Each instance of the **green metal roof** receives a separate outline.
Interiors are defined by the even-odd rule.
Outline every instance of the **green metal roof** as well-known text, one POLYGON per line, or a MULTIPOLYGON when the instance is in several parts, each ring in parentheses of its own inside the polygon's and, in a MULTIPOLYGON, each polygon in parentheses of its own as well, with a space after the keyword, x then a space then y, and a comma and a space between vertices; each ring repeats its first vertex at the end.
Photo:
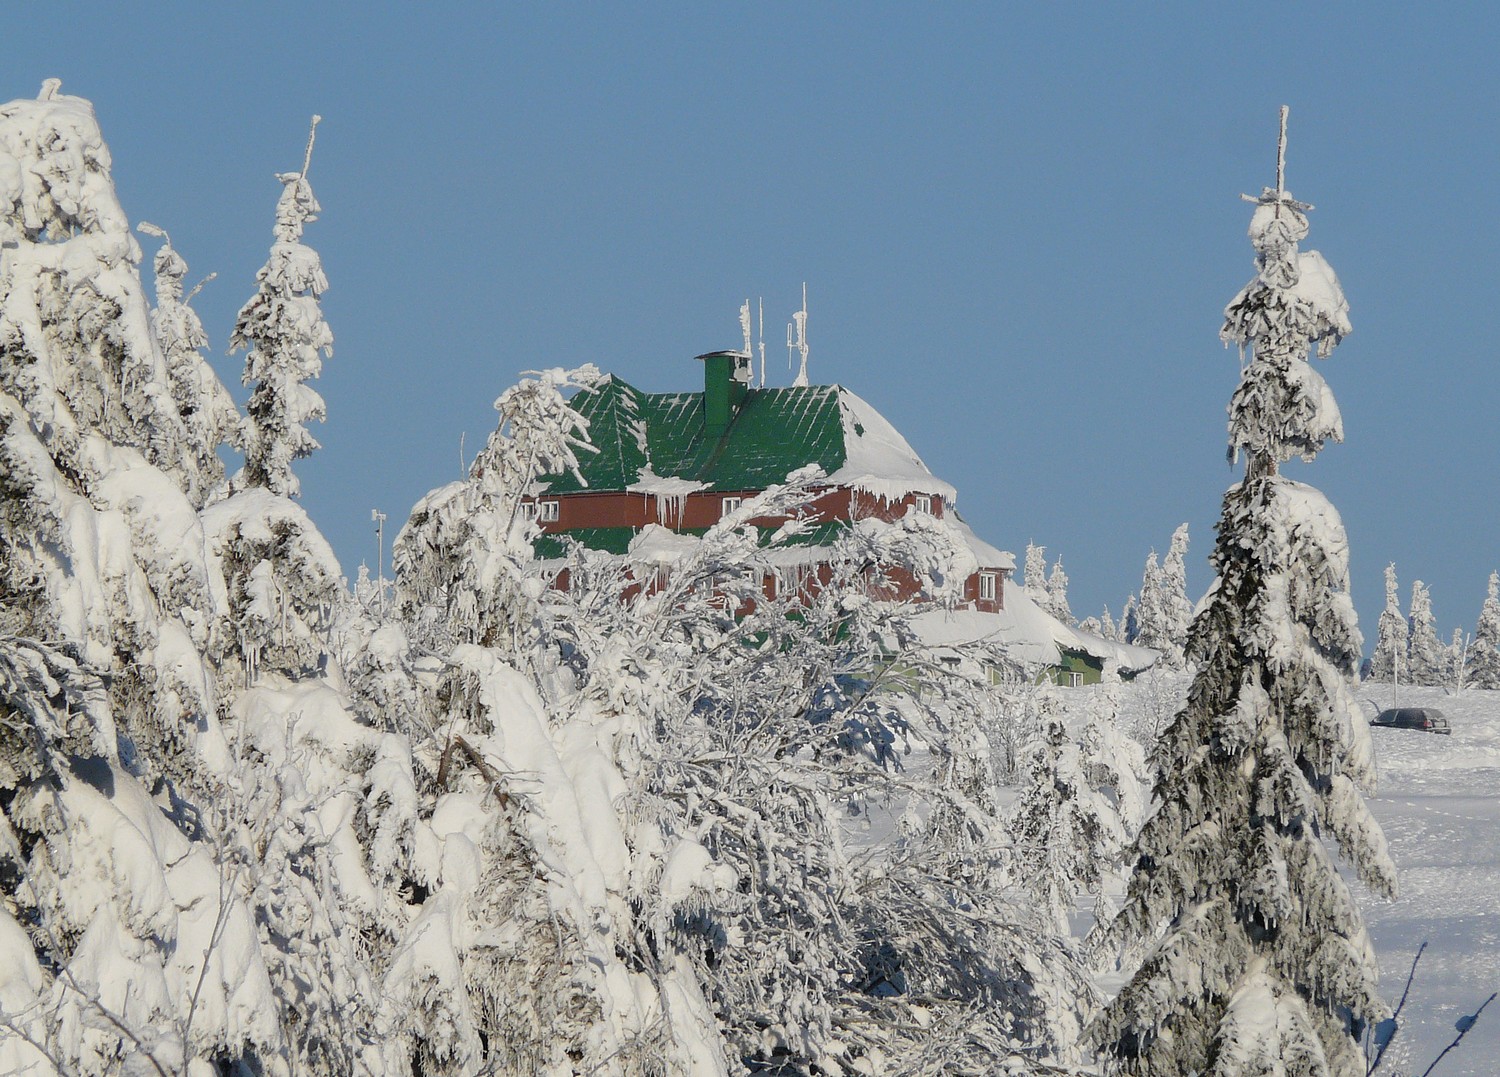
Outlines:
POLYGON ((619 555, 627 554, 630 543, 639 531, 634 527, 609 527, 605 528, 581 528, 563 532, 538 535, 532 546, 540 559, 554 559, 563 557, 566 552, 566 540, 571 539, 588 549, 619 555))
POLYGON ((594 388, 580 392, 571 403, 589 422, 589 438, 599 452, 581 454, 582 485, 570 474, 545 476, 548 492, 621 491, 638 482, 645 468, 658 477, 699 481, 710 491, 758 490, 785 480, 789 472, 815 462, 831 475, 847 460, 838 385, 750 389, 724 436, 710 439, 704 436, 704 393, 647 394, 611 375, 594 388))

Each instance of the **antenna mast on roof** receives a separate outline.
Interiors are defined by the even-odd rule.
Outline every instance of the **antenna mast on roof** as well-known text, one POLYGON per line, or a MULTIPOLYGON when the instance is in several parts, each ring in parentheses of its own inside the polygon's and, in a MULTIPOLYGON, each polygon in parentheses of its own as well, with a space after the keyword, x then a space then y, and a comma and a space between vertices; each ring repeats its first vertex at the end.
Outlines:
POLYGON ((793 314, 793 323, 788 324, 789 367, 791 359, 791 351, 794 345, 792 332, 795 326, 795 346, 800 354, 800 369, 792 385, 805 387, 809 384, 807 371, 809 350, 806 337, 806 329, 808 316, 806 283, 803 282, 803 302, 801 310, 793 314))
POLYGON ((751 310, 748 297, 739 309, 739 318, 743 341, 743 348, 742 353, 747 361, 753 360, 751 310))
POLYGON ((766 380, 764 326, 764 304, 762 296, 758 299, 759 319, 759 344, 760 366, 760 387, 765 388, 766 380))

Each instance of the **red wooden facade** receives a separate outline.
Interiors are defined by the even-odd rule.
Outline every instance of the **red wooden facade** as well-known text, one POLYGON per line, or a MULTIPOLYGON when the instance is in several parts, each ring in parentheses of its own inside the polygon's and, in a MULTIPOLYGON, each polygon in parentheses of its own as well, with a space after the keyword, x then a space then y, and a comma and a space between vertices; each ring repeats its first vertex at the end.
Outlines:
MULTIPOLYGON (((544 534, 556 534, 586 528, 641 528, 654 524, 674 530, 709 528, 724 516, 726 498, 752 499, 760 490, 695 492, 676 499, 649 493, 610 491, 573 492, 535 497, 539 525, 544 534)), ((942 497, 914 493, 899 500, 887 500, 847 487, 829 487, 816 492, 806 511, 812 523, 873 518, 891 522, 915 511, 926 511, 941 519, 947 510, 942 497)), ((1003 609, 1005 568, 983 566, 965 581, 964 601, 978 611, 995 613, 1003 609)), ((869 585, 881 599, 902 600, 920 597, 921 587, 914 575, 904 569, 893 567, 880 570, 878 581, 872 571, 869 585)), ((817 590, 831 578, 827 566, 810 562, 800 586, 817 590)), ((768 574, 760 585, 766 597, 774 597, 777 577, 768 574)), ((775 527, 786 521, 786 517, 758 517, 752 523, 764 527, 775 527)), ((633 586, 626 596, 655 585, 655 576, 633 586)), ((568 587, 565 574, 556 581, 557 586, 568 587)))

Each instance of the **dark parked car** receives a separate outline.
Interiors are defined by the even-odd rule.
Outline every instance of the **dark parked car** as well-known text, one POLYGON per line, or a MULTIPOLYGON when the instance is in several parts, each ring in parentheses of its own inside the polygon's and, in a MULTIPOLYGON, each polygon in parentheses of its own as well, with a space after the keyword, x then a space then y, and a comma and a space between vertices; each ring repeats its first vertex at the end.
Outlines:
POLYGON ((1371 722, 1372 726, 1426 731, 1438 734, 1451 735, 1451 726, 1441 712, 1433 708, 1398 708, 1381 711, 1371 722))

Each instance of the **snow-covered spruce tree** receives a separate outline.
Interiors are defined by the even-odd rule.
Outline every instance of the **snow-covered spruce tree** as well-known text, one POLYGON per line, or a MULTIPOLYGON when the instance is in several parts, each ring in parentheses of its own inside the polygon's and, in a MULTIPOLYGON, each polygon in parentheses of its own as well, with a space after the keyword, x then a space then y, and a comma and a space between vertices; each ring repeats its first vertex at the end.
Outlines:
POLYGON ((1400 605, 1395 564, 1391 563, 1385 568, 1385 604, 1377 624, 1377 638, 1367 674, 1368 680, 1387 681, 1407 678, 1408 625, 1400 605))
POLYGON ((1105 639, 1123 641, 1120 628, 1112 616, 1108 607, 1105 606, 1099 619, 1098 633, 1105 639))
POLYGON ((1139 741, 1124 732, 1120 725, 1120 689, 1118 685, 1106 685, 1097 690, 1089 702, 1089 719, 1079 740, 1085 776, 1093 788, 1105 793, 1113 804, 1121 833, 1130 839, 1139 831, 1145 812, 1144 794, 1147 790, 1147 767, 1145 753, 1139 741))
POLYGON ((171 390, 171 374, 152 333, 136 245, 114 191, 109 156, 88 101, 60 94, 53 79, 38 99, 0 105, 0 664, 0 870, 6 901, 0 909, 0 965, 5 971, 5 1025, 0 1030, 0 1071, 103 1073, 185 1070, 190 1060, 213 1057, 226 1065, 275 1053, 282 1043, 253 923, 224 853, 203 822, 204 792, 233 776, 234 762, 219 728, 213 670, 204 656, 225 605, 224 591, 188 490, 202 478, 181 473, 193 458, 171 390))
POLYGON ((1413 583, 1408 610, 1408 642, 1405 667, 1407 683, 1424 686, 1442 686, 1447 680, 1447 664, 1446 649, 1437 635, 1429 591, 1423 581, 1417 579, 1413 583))
POLYGON ((225 495, 226 474, 217 449, 226 444, 239 448, 241 441, 241 418, 227 389, 211 368, 201 351, 209 344, 200 320, 189 304, 199 288, 213 278, 212 274, 185 296, 183 287, 188 265, 175 249, 164 229, 142 223, 137 230, 164 240, 153 261, 157 304, 151 315, 151 325, 169 369, 171 392, 185 427, 184 458, 174 470, 196 508, 225 495))
POLYGON ((1138 637, 1140 628, 1139 615, 1139 599, 1133 594, 1126 598, 1118 625, 1119 638, 1123 642, 1134 643, 1138 637))
POLYGON ((1193 613, 1193 605, 1187 594, 1185 558, 1188 546, 1188 523, 1183 523, 1174 532, 1171 538, 1168 552, 1163 559, 1160 578, 1163 590, 1163 601, 1165 606, 1167 634, 1172 641, 1175 653, 1181 654, 1185 651, 1187 636, 1193 613))
POLYGON ((1028 597, 1039 606, 1045 609, 1047 604, 1047 574, 1045 554, 1045 548, 1029 542, 1026 548, 1023 565, 1023 577, 1022 582, 1028 597))
POLYGON ((225 685, 253 683, 262 670, 296 674, 311 668, 324 652, 335 605, 345 599, 338 564, 325 539, 294 499, 300 491, 291 464, 318 446, 303 424, 324 417, 324 402, 304 381, 319 374, 322 355, 331 355, 332 335, 323 318, 319 298, 326 285, 318 254, 300 242, 303 228, 320 210, 305 176, 313 145, 310 135, 303 171, 276 175, 284 187, 276 209, 273 244, 268 261, 257 275, 258 293, 241 309, 231 339, 231 349, 247 349, 244 383, 252 387, 244 433, 245 466, 231 483, 234 495, 207 508, 203 518, 229 590, 230 616, 217 655, 225 685))
POLYGON ((1049 717, 1027 764, 1027 780, 1009 820, 1013 843, 1012 868, 1015 877, 1051 919, 1053 932, 1063 939, 1071 935, 1069 917, 1082 893, 1097 891, 1116 861, 1125 840, 1120 818, 1111 803, 1089 780, 1079 746, 1070 739, 1060 718, 1049 717))
POLYGON ((1467 659, 1468 681, 1473 687, 1492 690, 1500 688, 1500 573, 1492 572, 1489 578, 1487 595, 1481 610, 1473 639, 1469 646, 1467 659))
MULTIPOLYGON (((333 336, 323 317, 319 298, 328 286, 318 253, 300 241, 306 224, 316 221, 321 208, 306 177, 314 141, 310 135, 302 171, 276 174, 283 187, 275 212, 274 241, 267 262, 257 275, 258 291, 239 312, 230 340, 230 350, 246 350, 243 383, 251 388, 244 447, 245 465, 237 485, 265 489, 278 496, 297 497, 301 489, 291 465, 319 447, 305 424, 325 419, 325 406, 321 396, 304 383, 320 374, 323 357, 332 357, 333 336)), ((313 117, 313 135, 320 118, 313 117)))
POLYGON ((1445 650, 1444 684, 1451 692, 1460 692, 1468 685, 1467 650, 1462 629, 1456 626, 1445 650))
MULTIPOLYGON (((531 547, 539 528, 521 509, 540 475, 577 469, 578 454, 587 451, 586 425, 563 394, 598 380, 591 367, 546 371, 506 391, 496 403, 501 421, 465 480, 435 490, 416 505, 393 550, 402 636, 388 638, 387 625, 370 637, 371 669, 389 689, 414 659, 434 665, 432 690, 418 693, 426 713, 408 722, 429 830, 418 831, 418 882, 425 893, 395 949, 381 988, 389 1034, 382 1051, 391 1074, 571 1073, 720 1075, 726 1071, 721 1037, 693 974, 642 936, 641 895, 630 882, 635 859, 618 806, 626 787, 620 760, 636 752, 633 715, 604 714, 573 699, 573 672, 548 645, 544 612, 549 582, 531 547)), ((684 896, 715 879, 713 864, 688 854, 677 864, 684 896)))
POLYGON ((1139 597, 1129 609, 1133 625, 1130 642, 1142 646, 1150 646, 1149 640, 1160 641, 1165 632, 1165 612, 1157 553, 1153 548, 1148 555, 1143 571, 1142 583, 1139 597))
POLYGON ((601 375, 591 364, 575 369, 550 368, 509 388, 494 402, 501 419, 482 451, 475 457, 468 478, 430 492, 415 507, 393 546, 397 605, 419 644, 440 653, 464 642, 500 648, 511 654, 527 657, 536 638, 535 601, 540 593, 531 541, 537 530, 521 507, 538 476, 577 469, 578 453, 594 452, 587 440, 587 422, 570 407, 564 393, 594 385, 601 375))
POLYGON ((1160 651, 1162 666, 1173 669, 1183 669, 1185 645, 1192 609, 1186 595, 1185 566, 1184 556, 1187 544, 1187 525, 1183 524, 1174 533, 1168 554, 1159 567, 1154 549, 1149 555, 1144 569, 1139 604, 1135 607, 1136 628, 1131 642, 1160 651))
POLYGON ((1371 745, 1350 687, 1361 644, 1348 591, 1346 539, 1336 511, 1315 489, 1278 475, 1278 464, 1296 455, 1307 459, 1343 432, 1332 394, 1307 361, 1312 345, 1325 357, 1349 330, 1345 302, 1334 273, 1317 253, 1296 250, 1307 230, 1306 209, 1285 191, 1279 181, 1258 198, 1250 229, 1258 273, 1227 308, 1222 338, 1250 352, 1230 407, 1230 448, 1247 456, 1245 478, 1226 492, 1213 556, 1217 580, 1190 633, 1189 654, 1197 669, 1187 703, 1158 744, 1157 810, 1133 845, 1135 862, 1125 906, 1101 939, 1149 949, 1128 983, 1092 1026, 1093 1042, 1122 1072, 1157 1075, 1288 1073, 1353 1077, 1366 1069, 1357 1038, 1368 1023, 1390 1012, 1377 992, 1377 966, 1361 917, 1324 841, 1335 843, 1349 865, 1376 893, 1393 894, 1396 880, 1381 832, 1360 795, 1375 781, 1371 745))
POLYGON ((1073 625, 1074 619, 1068 602, 1067 593, 1068 579, 1059 556, 1047 578, 1045 610, 1065 625, 1073 625))

